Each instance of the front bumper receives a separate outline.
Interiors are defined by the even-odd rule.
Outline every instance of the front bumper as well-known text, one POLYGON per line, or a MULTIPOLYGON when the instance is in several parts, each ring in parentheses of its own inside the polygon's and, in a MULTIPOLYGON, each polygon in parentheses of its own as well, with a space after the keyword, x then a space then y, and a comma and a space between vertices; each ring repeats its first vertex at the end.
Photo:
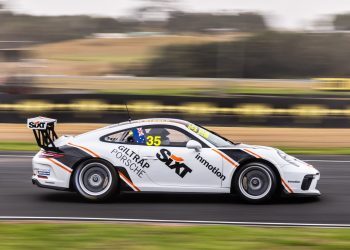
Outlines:
POLYGON ((320 191, 317 188, 318 181, 320 180, 320 175, 319 171, 312 166, 308 165, 298 167, 292 166, 287 166, 283 167, 282 185, 283 185, 285 193, 303 196, 317 196, 321 195, 320 191))

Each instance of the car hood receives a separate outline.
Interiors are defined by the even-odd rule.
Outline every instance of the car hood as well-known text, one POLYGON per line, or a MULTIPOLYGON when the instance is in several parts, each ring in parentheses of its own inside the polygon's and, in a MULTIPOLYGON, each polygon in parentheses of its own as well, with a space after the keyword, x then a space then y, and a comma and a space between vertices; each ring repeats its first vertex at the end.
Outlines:
POLYGON ((256 145, 242 144, 243 143, 239 144, 238 144, 231 147, 224 147, 220 149, 228 149, 228 150, 230 149, 235 150, 240 149, 244 149, 261 150, 266 150, 277 151, 278 149, 272 147, 256 145))
POLYGON ((279 156, 278 149, 272 147, 256 145, 242 144, 237 144, 239 145, 234 145, 231 147, 220 148, 220 150, 227 151, 232 150, 236 151, 237 150, 242 150, 249 154, 250 154, 255 157, 264 159, 270 162, 275 165, 283 166, 289 164, 279 156))

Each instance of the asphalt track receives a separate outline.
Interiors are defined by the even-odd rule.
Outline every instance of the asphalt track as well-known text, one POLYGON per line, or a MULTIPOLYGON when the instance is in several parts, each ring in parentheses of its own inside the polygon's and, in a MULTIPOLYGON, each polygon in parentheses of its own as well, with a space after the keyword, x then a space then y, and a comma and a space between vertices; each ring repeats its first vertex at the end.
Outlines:
POLYGON ((237 223, 248 222, 253 224, 258 223, 317 224, 350 225, 350 156, 304 156, 299 158, 310 161, 321 173, 321 179, 318 186, 323 195, 319 198, 282 198, 270 204, 256 205, 246 204, 240 201, 237 197, 229 195, 193 194, 130 193, 117 196, 115 200, 105 203, 93 203, 83 200, 76 193, 50 190, 39 188, 31 184, 31 157, 22 153, 0 153, 0 218, 10 218, 18 216, 35 217, 104 218, 127 220, 136 220, 196 221, 237 223))

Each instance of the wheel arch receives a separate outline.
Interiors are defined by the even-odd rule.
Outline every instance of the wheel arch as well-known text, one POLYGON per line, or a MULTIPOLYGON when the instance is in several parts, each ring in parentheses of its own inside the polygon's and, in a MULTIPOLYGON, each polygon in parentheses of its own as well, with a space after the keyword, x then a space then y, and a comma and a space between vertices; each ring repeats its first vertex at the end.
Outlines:
MULTIPOLYGON (((88 157, 84 157, 75 162, 72 167, 71 167, 73 171, 72 171, 69 182, 69 189, 72 190, 74 185, 73 184, 74 175, 76 170, 78 166, 90 160, 94 160, 102 162, 111 166, 116 169, 117 173, 119 173, 118 172, 116 167, 110 162, 107 160, 103 158, 88 157)), ((120 178, 119 175, 120 174, 117 174, 117 177, 120 178)), ((120 182, 118 180, 118 186, 120 182)))
POLYGON ((254 159, 247 159, 242 161, 238 167, 237 167, 232 175, 231 180, 230 192, 233 193, 235 192, 233 182, 234 181, 237 174, 238 174, 238 170, 242 168, 248 164, 253 163, 261 163, 266 165, 269 166, 276 176, 277 180, 278 187, 279 191, 282 190, 281 179, 281 174, 277 167, 272 163, 269 161, 265 159, 260 158, 256 158, 254 159))

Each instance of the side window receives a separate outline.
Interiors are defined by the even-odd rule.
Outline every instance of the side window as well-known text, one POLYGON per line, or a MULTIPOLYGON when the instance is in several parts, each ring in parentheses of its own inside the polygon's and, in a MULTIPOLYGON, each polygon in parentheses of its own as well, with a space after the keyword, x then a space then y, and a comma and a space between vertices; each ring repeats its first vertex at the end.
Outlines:
POLYGON ((189 135, 175 128, 168 126, 146 126, 144 127, 136 127, 131 129, 120 131, 110 134, 104 136, 100 139, 105 142, 116 143, 134 144, 138 145, 157 146, 164 146, 185 147, 188 141, 192 139, 189 135))
POLYGON ((145 128, 146 140, 146 145, 151 146, 170 146, 185 147, 187 143, 187 142, 192 139, 187 135, 180 131, 172 128, 166 127, 156 126, 158 127, 147 127, 145 128))
POLYGON ((146 145, 146 139, 144 131, 145 130, 141 127, 137 127, 131 129, 120 131, 110 134, 106 135, 101 138, 101 140, 105 142, 116 143, 136 144, 146 145))
POLYGON ((105 142, 118 143, 133 143, 133 139, 132 132, 131 130, 126 130, 122 131, 110 134, 107 135, 102 137, 101 140, 105 142))

